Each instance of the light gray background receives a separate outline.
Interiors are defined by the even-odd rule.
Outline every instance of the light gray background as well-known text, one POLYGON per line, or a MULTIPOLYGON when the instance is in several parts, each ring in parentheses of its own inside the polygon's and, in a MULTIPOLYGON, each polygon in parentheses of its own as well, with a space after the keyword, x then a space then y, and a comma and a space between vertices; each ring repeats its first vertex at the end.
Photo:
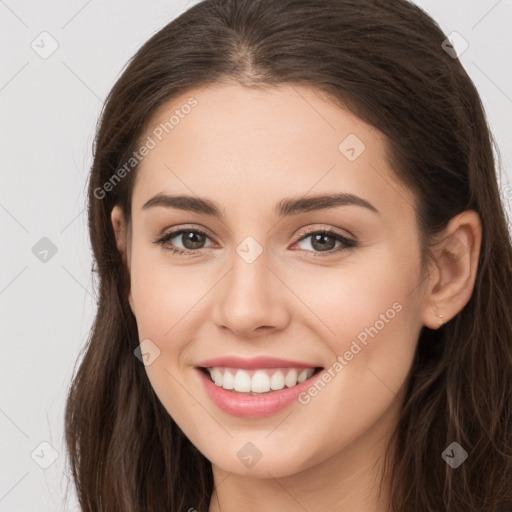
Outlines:
MULTIPOLYGON (((78 510, 72 486, 69 501, 63 500, 68 480, 63 439, 63 414, 67 388, 80 350, 85 343, 96 305, 91 270, 92 263, 87 230, 85 184, 91 162, 91 148, 97 119, 104 99, 127 61, 150 36, 195 2, 155 0, 151 2, 82 0, 39 2, 0 0, 2 69, 0 77, 0 103, 2 110, 0 217, 2 230, 0 287, 1 327, 2 336, 0 424, 0 512, 78 510), (42 46, 39 35, 44 31, 50 33, 60 46, 49 58, 43 59, 30 47, 33 41, 42 46), (44 264, 32 253, 32 247, 43 237, 48 237, 57 248, 57 253, 44 264), (48 469, 42 469, 31 457, 42 463, 51 462, 52 449, 41 442, 48 442, 59 455, 48 469)), ((512 167, 512 147, 510 133, 512 114, 511 53, 512 0, 422 0, 417 2, 438 21, 446 33, 459 32, 470 47, 459 57, 480 92, 490 124, 502 154, 501 188, 508 205, 512 198, 512 189, 508 184, 512 167)))

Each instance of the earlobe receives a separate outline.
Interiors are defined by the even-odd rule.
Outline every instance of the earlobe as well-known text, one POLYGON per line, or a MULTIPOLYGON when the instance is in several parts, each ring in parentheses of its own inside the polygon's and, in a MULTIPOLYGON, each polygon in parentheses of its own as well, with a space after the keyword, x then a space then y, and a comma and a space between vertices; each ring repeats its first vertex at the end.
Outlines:
POLYGON ((466 211, 452 218, 434 249, 436 272, 431 272, 431 279, 427 293, 423 315, 423 324, 432 329, 438 329, 459 313, 463 309, 470 299, 473 291, 477 273, 482 234, 481 221, 476 211, 466 211))

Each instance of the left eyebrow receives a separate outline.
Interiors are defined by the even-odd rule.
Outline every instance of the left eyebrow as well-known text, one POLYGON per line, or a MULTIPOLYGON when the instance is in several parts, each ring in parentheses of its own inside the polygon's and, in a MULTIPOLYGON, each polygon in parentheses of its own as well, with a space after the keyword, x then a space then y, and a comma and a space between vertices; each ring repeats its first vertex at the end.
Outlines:
MULTIPOLYGON (((277 204, 274 209, 276 215, 280 218, 287 216, 313 211, 333 208, 339 206, 353 205, 365 208, 379 215, 381 214, 373 205, 361 197, 348 193, 338 193, 336 194, 324 194, 314 196, 284 199, 277 204)), ((173 196, 164 194, 158 194, 143 204, 142 210, 158 206, 174 208, 217 217, 223 219, 224 215, 220 206, 216 203, 207 199, 184 195, 173 196)))
POLYGON ((336 194, 326 194, 306 197, 285 199, 281 201, 276 205, 275 210, 276 214, 280 217, 318 210, 327 209, 339 206, 353 205, 366 208, 380 216, 380 213, 377 208, 363 198, 350 193, 338 193, 336 194))

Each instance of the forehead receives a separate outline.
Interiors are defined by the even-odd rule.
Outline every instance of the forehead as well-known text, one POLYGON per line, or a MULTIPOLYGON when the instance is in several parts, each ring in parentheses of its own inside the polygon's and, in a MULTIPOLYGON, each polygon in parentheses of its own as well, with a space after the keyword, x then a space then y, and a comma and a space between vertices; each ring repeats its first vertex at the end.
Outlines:
POLYGON ((323 93, 311 87, 286 85, 251 88, 233 84, 217 84, 201 89, 191 90, 167 102, 154 113, 140 142, 152 147, 138 166, 133 195, 133 207, 138 210, 148 198, 160 193, 175 193, 210 197, 221 203, 256 208, 275 203, 284 197, 319 193, 348 192, 362 196, 386 210, 391 208, 401 214, 411 213, 414 202, 411 192, 398 182, 386 158, 386 141, 383 134, 331 100, 323 93))

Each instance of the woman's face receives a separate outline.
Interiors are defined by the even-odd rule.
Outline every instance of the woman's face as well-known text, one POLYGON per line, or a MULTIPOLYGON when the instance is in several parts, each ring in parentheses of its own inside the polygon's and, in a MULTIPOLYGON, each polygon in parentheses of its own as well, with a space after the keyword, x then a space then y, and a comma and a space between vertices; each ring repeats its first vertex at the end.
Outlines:
MULTIPOLYGON (((377 446, 382 447, 396 422, 425 309, 414 195, 397 182, 386 158, 383 135, 313 89, 300 86, 256 89, 224 84, 195 90, 171 101, 158 111, 142 140, 148 150, 139 167, 133 192, 131 232, 127 255, 131 279, 130 304, 136 319, 148 377, 162 404, 194 445, 215 465, 231 473, 261 477, 293 475, 324 462, 341 459, 359 466, 369 465, 377 446), (205 367, 212 367, 213 383, 205 367), (181 200, 161 198, 180 196, 181 200)), ((112 220, 120 219, 116 207, 112 220)))

